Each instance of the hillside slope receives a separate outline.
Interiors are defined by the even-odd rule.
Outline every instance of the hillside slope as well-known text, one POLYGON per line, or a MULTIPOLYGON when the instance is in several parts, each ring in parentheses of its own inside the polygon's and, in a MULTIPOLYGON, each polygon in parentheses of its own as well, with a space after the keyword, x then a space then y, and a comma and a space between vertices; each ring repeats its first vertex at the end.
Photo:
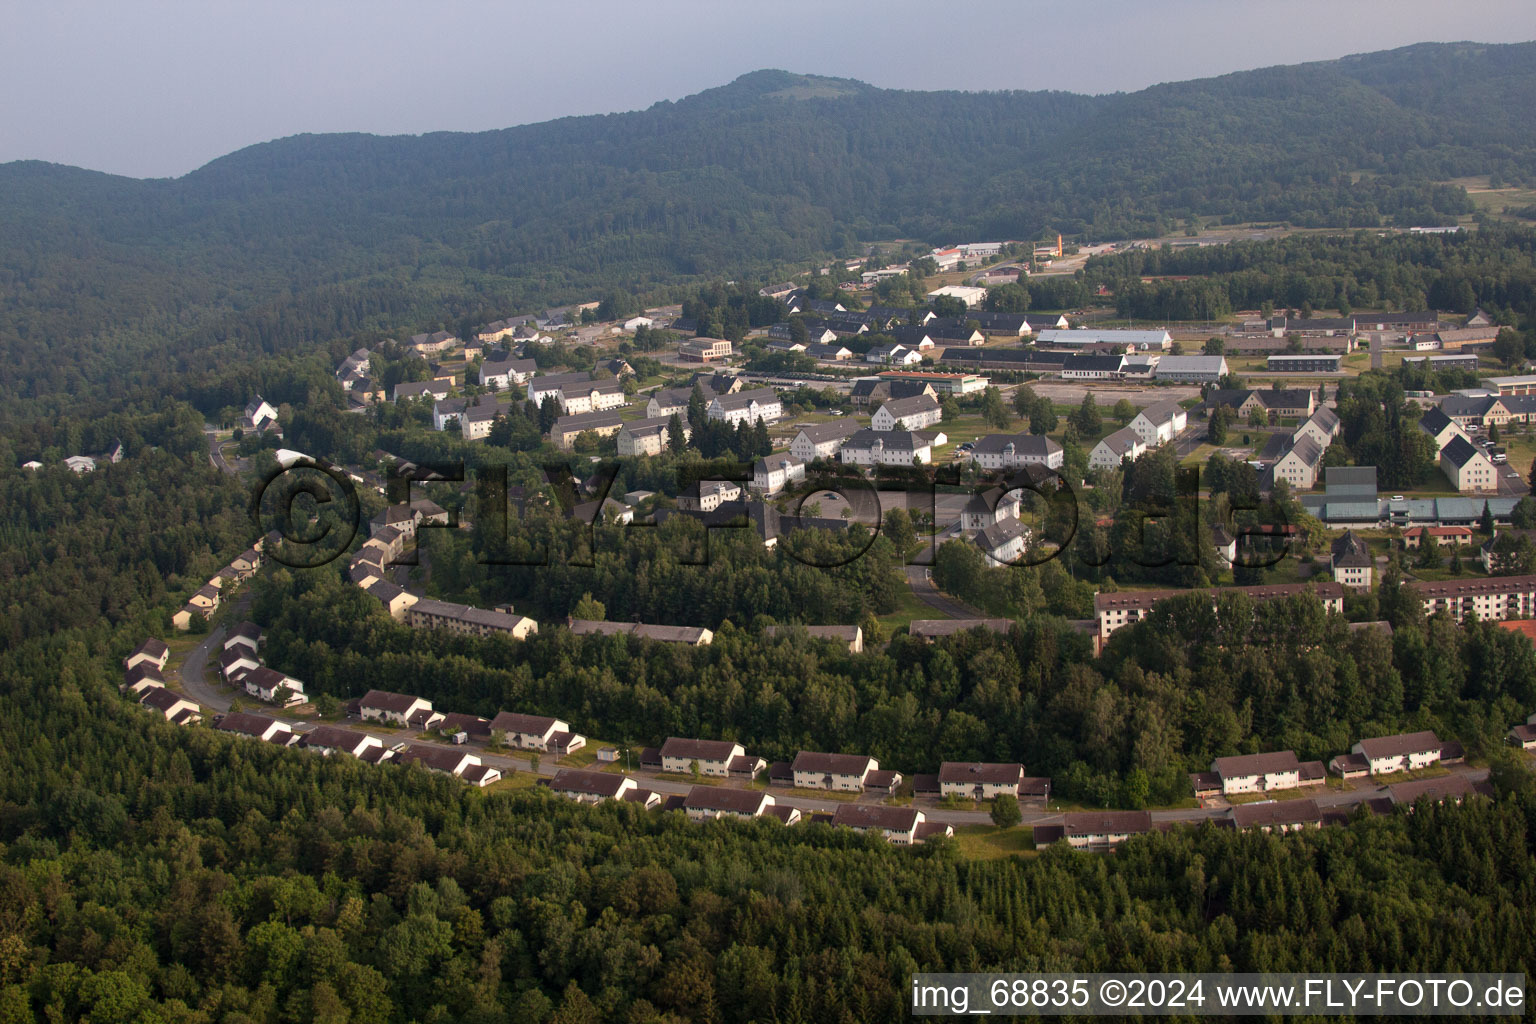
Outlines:
POLYGON ((1435 44, 1323 63, 1274 68, 1096 98, 1052 92, 928 93, 883 90, 846 80, 761 71, 691 97, 631 113, 573 118, 491 132, 385 137, 352 134, 300 136, 248 147, 176 180, 141 181, 33 162, 0 165, 0 383, 13 399, 101 391, 108 376, 163 390, 171 373, 203 372, 232 357, 319 345, 360 330, 506 312, 616 289, 651 293, 696 276, 752 278, 868 237, 1036 237, 1057 230, 1091 239, 1163 231, 1189 217, 1275 220, 1338 227, 1439 219, 1465 202, 1457 190, 1427 188, 1429 179, 1496 171, 1510 181, 1536 176, 1536 45, 1435 44))

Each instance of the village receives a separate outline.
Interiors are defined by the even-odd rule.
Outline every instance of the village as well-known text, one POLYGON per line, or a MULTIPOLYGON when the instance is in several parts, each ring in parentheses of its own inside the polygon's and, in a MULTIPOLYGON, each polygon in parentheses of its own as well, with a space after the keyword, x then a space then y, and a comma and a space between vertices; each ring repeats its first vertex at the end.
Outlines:
MULTIPOLYGON (((817 467, 845 466, 877 481, 885 471, 964 465, 977 487, 933 500, 932 544, 956 539, 977 547, 990 566, 1020 566, 1042 540, 1019 495, 1067 472, 1065 438, 1030 429, 985 433, 985 420, 955 408, 1027 386, 1116 410, 1123 423, 1086 450, 1088 471, 1112 473, 1167 445, 1188 462, 1218 451, 1211 420, 1247 425, 1262 438, 1242 455, 1268 491, 1281 481, 1325 528, 1341 530, 1306 581, 1211 587, 1212 604, 1231 593, 1259 602, 1307 593, 1340 615, 1347 595, 1370 592, 1379 573, 1384 529, 1400 548, 1471 550, 1486 523, 1510 525, 1527 487, 1494 440, 1536 412, 1536 377, 1503 376, 1427 403, 1417 427, 1432 441, 1452 496, 1378 495, 1375 468, 1325 464, 1342 424, 1327 395, 1361 344, 1377 358, 1385 345, 1472 370, 1498 330, 1476 316, 1447 327, 1435 313, 1380 313, 1332 319, 1277 316, 1231 324, 1193 356, 1170 329, 1084 327, 1063 314, 1005 314, 983 310, 988 288, 1028 271, 1008 262, 928 293, 929 302, 957 315, 876 306, 854 311, 790 283, 761 289, 789 318, 750 332, 741 344, 800 366, 757 371, 730 340, 693 335, 698 325, 673 309, 592 324, 590 304, 487 323, 466 340, 442 330, 412 336, 405 346, 432 367, 432 379, 379 387, 368 349, 355 350, 335 371, 355 413, 379 403, 428 407, 430 429, 484 442, 517 405, 542 411, 551 448, 643 460, 681 449, 700 422, 757 434, 763 449, 748 481, 702 480, 675 493, 588 491, 572 513, 582 521, 622 524, 681 515, 711 526, 744 520, 767 547, 792 529, 845 530, 855 521, 879 528, 881 517, 844 494, 839 515, 819 514, 840 498, 835 489, 807 493, 817 467), (638 381, 628 340, 650 332, 676 339, 653 383, 638 381), (594 346, 596 371, 545 372, 537 354, 555 343, 594 346), (1229 357, 1261 360, 1269 388, 1235 388, 1229 357), (825 388, 842 406, 797 413, 801 393, 825 388)), ((1364 739, 1328 763, 1299 763, 1291 751, 1223 758, 1190 779, 1197 812, 1050 812, 1050 779, 1025 777, 1022 764, 945 764, 937 776, 903 775, 859 754, 802 752, 793 762, 765 763, 726 741, 677 739, 637 752, 640 777, 617 771, 617 748, 597 749, 598 769, 553 764, 538 783, 579 801, 619 800, 704 818, 765 816, 846 825, 907 845, 945 834, 981 813, 938 806, 953 797, 989 802, 1004 793, 1029 807, 1036 842, 1102 850, 1138 832, 1209 817, 1224 826, 1282 830, 1345 820, 1356 805, 1378 812, 1422 798, 1456 801, 1488 791, 1455 742, 1422 733, 1364 739), (1340 803, 1305 795, 1331 777, 1353 794, 1340 803), (827 804, 804 796, 815 789, 857 795, 861 802, 827 804), (1368 792, 1354 792, 1354 781, 1386 779, 1368 792), (682 788, 673 775, 710 778, 682 788), (1230 799, 1274 792, 1282 799, 1230 799)), ((423 766, 483 787, 502 781, 504 769, 484 759, 505 748, 567 760, 587 745, 565 722, 520 710, 487 719, 436 711, 423 699, 372 691, 348 710, 363 723, 385 723, 455 743, 400 743, 327 723, 302 732, 293 721, 241 711, 217 717, 216 728, 268 742, 423 766)), ((422 527, 449 525, 449 512, 425 497, 383 509, 347 562, 347 578, 402 624, 464 635, 529 638, 541 624, 506 605, 488 609, 433 599, 392 570, 422 527)), ((1476 557, 1483 575, 1409 580, 1427 613, 1496 621, 1528 636, 1536 624, 1536 574, 1496 574, 1496 539, 1529 540, 1529 528, 1489 532, 1476 557)), ((224 682, 279 710, 307 703, 302 682, 260 664, 260 628, 245 622, 231 630, 217 659, 224 682)), ((175 724, 200 722, 203 708, 164 687, 164 644, 148 640, 128 666, 127 690, 175 724)), ((1099 592, 1082 627, 1097 647, 1183 591, 1142 587, 1099 592)), ((268 535, 196 591, 172 622, 179 631, 214 618, 227 594, 258 571, 268 535)), ((664 644, 709 645, 708 626, 567 619, 554 625, 578 635, 622 635, 664 644)), ((930 644, 973 628, 1006 633, 1012 620, 952 612, 905 624, 930 644)), ((1211 541, 1224 563, 1239 567, 1254 545, 1274 542, 1270 529, 1216 526, 1211 541)), ((239 429, 269 445, 282 439, 278 409, 257 395, 244 409, 239 429)), ((990 243, 935 250, 930 257, 941 270, 995 260, 1006 247, 990 243)), ((858 654, 865 642, 858 625, 796 626, 858 654)), ((386 467, 410 475, 411 463, 378 451, 374 463, 349 469, 354 480, 376 485, 386 467)), ((1509 729, 1509 743, 1536 750, 1536 715, 1509 729)), ((1062 256, 1060 241, 1034 250, 1037 270, 1062 256)), ((909 270, 893 265, 863 272, 864 286, 909 270)), ((278 448, 283 466, 313 457, 278 448)), ((1354 622, 1350 628, 1391 630, 1384 622, 1354 622)))

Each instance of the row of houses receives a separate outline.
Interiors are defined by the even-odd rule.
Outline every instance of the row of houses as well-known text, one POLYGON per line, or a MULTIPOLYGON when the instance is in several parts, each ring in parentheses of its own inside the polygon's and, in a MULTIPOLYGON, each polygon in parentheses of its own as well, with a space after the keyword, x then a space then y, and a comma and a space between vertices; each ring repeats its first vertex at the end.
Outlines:
MULTIPOLYGON (((1033 830, 1035 846, 1041 850, 1060 842, 1075 849, 1103 852, 1114 848, 1136 836, 1180 826, 1181 822, 1154 823, 1148 811, 1083 811, 1066 813, 1061 825, 1036 825, 1033 830)), ((1239 804, 1210 819, 1217 827, 1273 833, 1349 823, 1354 810, 1348 806, 1322 809, 1313 797, 1287 800, 1239 804)), ((1421 801, 1459 804, 1472 797, 1492 797, 1492 788, 1485 783, 1475 783, 1462 774, 1408 781, 1389 786, 1387 795, 1364 801, 1361 805, 1370 814, 1389 814, 1399 807, 1410 810, 1421 801)))
POLYGON ((201 709, 199 705, 173 692, 166 687, 163 673, 169 654, 168 646, 157 638, 148 638, 124 660, 125 671, 122 689, 137 700, 142 707, 174 724, 191 725, 201 721, 201 709))
MULTIPOLYGON (((1283 750, 1215 758, 1208 772, 1193 773, 1190 777, 1196 799, 1289 790, 1325 784, 1325 770, 1322 761, 1300 762, 1293 750, 1283 750)), ((1418 771, 1440 763, 1457 764, 1465 758, 1461 745, 1454 741, 1442 741, 1432 730, 1363 739, 1355 744, 1349 753, 1334 756, 1327 768, 1343 778, 1390 775, 1408 771, 1418 771)))
POLYGON ((225 639, 220 654, 220 674, 226 683, 241 687, 248 695, 267 703, 287 708, 308 703, 303 683, 297 679, 262 664, 259 653, 263 640, 262 630, 252 622, 247 621, 236 625, 225 639))
POLYGON ((256 573, 262 562, 262 551, 266 542, 263 538, 234 558, 198 589, 172 617, 172 624, 179 631, 189 631, 193 617, 198 616, 208 619, 218 610, 224 597, 256 573))

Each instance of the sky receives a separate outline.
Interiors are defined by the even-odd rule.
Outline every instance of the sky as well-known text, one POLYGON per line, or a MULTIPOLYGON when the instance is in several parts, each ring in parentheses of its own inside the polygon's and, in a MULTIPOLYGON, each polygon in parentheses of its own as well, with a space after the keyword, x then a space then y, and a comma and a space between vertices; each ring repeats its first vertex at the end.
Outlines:
POLYGON ((179 176, 219 156, 254 143, 301 133, 352 131, 392 134, 495 129, 571 115, 633 110, 726 83, 747 71, 768 68, 859 79, 881 87, 913 89, 1055 89, 1101 93, 1432 41, 1518 42, 1536 39, 1536 4, 1528 0, 1251 0, 976 0, 963 6, 890 0, 873 3, 606 2, 559 3, 479 0, 265 0, 249 4, 229 0, 10 0, 0 41, 0 161, 39 159, 139 177, 179 176))

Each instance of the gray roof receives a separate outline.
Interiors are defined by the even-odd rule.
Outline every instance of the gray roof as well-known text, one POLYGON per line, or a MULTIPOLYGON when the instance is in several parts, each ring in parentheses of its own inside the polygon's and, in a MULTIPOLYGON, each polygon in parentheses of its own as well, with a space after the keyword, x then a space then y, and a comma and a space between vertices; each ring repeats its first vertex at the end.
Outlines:
POLYGON ((1224 356, 1191 355, 1185 356, 1170 355, 1161 357, 1156 368, 1156 373, 1161 374, 1166 371, 1170 371, 1185 374, 1207 374, 1219 376, 1226 367, 1224 356))
POLYGON ((1369 567, 1375 563, 1370 553, 1367 544, 1349 529, 1344 534, 1333 542, 1331 546, 1332 563, 1336 567, 1369 567))
POLYGON ((718 403, 722 410, 729 410, 747 408, 754 402, 760 405, 780 402, 778 394, 771 388, 758 388, 727 395, 717 395, 713 401, 718 403))
POLYGON ((978 439, 974 444, 973 453, 1000 454, 1011 444, 1015 453, 1045 457, 1062 451, 1061 445, 1049 437, 1027 433, 1012 434, 991 434, 978 439))
POLYGON ((933 397, 925 394, 904 398, 893 398, 885 402, 882 408, 887 410, 888 414, 898 419, 912 415, 937 411, 940 407, 940 403, 933 397))
POLYGON ((1148 406, 1140 411, 1139 415, 1144 417, 1155 425, 1171 422, 1179 415, 1184 414, 1185 410, 1176 400, 1165 400, 1148 406))
POLYGON ((902 431, 876 431, 865 427, 852 435, 844 443, 844 449, 871 449, 877 444, 888 449, 915 451, 929 443, 912 432, 902 431))
POLYGON ((1374 501, 1378 492, 1377 483, 1377 471, 1375 466, 1332 466, 1325 469, 1325 489, 1329 500, 1359 500, 1368 499, 1374 501))
POLYGON ((996 551, 1015 539, 1028 538, 1030 531, 1017 519, 1010 516, 988 526, 977 534, 976 542, 984 551, 991 552, 996 551))
POLYGON ((844 418, 821 423, 809 424, 802 427, 799 433, 805 435, 810 443, 819 445, 825 442, 847 438, 861 429, 857 421, 849 418, 844 418))
POLYGON ((1112 453, 1124 456, 1135 450, 1136 446, 1143 443, 1139 435, 1129 427, 1125 427, 1106 436, 1098 444, 1105 446, 1112 453))

